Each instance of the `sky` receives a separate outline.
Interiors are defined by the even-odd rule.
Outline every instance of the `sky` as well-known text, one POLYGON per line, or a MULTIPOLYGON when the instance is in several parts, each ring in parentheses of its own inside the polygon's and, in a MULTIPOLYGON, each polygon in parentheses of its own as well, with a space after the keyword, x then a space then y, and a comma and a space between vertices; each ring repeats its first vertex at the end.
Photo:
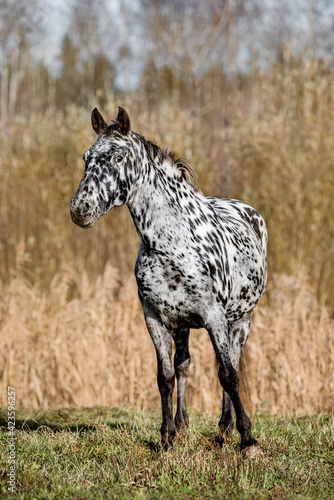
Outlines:
MULTIPOLYGON (((268 20, 264 17, 262 21, 254 24, 254 32, 248 31, 252 38, 250 42, 256 46, 256 40, 260 40, 262 34, 267 32, 267 36, 274 36, 275 29, 279 37, 279 19, 285 15, 289 15, 289 23, 291 47, 293 51, 303 44, 310 33, 309 22, 311 9, 314 4, 319 10, 320 14, 317 20, 319 26, 326 26, 329 31, 333 25, 334 13, 334 0, 295 0, 291 11, 287 14, 283 3, 278 0, 263 0, 267 7, 268 20)), ((107 54, 111 61, 118 69, 116 83, 119 87, 128 90, 135 88, 145 64, 145 53, 142 49, 144 35, 141 31, 140 23, 126 27, 122 11, 140 12, 139 0, 104 0, 111 14, 111 21, 121 36, 115 37, 115 43, 122 43, 121 37, 125 32, 131 47, 131 71, 126 73, 133 77, 125 79, 124 62, 119 57, 119 52, 111 49, 107 54)), ((44 20, 45 36, 43 43, 37 44, 33 47, 33 53, 36 58, 43 61, 56 75, 60 68, 59 56, 62 38, 69 29, 71 1, 67 0, 44 0, 42 16, 44 20)), ((238 39, 241 49, 238 53, 239 70, 243 64, 248 63, 249 51, 249 43, 245 35, 247 31, 242 29, 242 23, 239 27, 238 39)), ((266 46, 260 43, 260 54, 265 57, 266 46)), ((238 2, 238 0, 228 0, 232 2, 238 2)))
MULTIPOLYGON (((43 2, 43 11, 42 16, 45 29, 45 35, 43 43, 37 44, 32 47, 32 53, 36 59, 44 62, 51 70, 55 75, 60 69, 59 57, 61 46, 61 42, 64 36, 69 29, 70 17, 70 9, 71 3, 67 0, 47 0, 43 2)), ((118 72, 116 79, 116 85, 129 91, 136 86, 143 64, 142 58, 136 56, 136 51, 139 51, 138 40, 135 39, 136 35, 135 31, 130 38, 130 42, 132 46, 132 50, 134 57, 132 63, 135 67, 135 71, 133 71, 133 77, 125 82, 122 71, 118 72)), ((121 14, 122 3, 125 8, 134 10, 135 12, 139 10, 139 0, 104 0, 111 14, 113 22, 117 23, 118 27, 122 30, 123 17, 121 14)))

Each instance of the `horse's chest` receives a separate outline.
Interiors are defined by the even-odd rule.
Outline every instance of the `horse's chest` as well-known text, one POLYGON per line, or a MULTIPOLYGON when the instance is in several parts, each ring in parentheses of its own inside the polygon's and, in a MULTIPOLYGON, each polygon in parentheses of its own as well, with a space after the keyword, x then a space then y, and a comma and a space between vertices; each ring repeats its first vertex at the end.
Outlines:
POLYGON ((173 328, 181 323, 188 323, 196 326, 200 326, 198 304, 205 295, 209 293, 209 285, 199 274, 195 264, 190 262, 184 263, 180 260, 174 260, 156 256, 150 256, 140 252, 137 259, 135 271, 139 295, 141 302, 152 309, 157 313, 164 323, 173 328))

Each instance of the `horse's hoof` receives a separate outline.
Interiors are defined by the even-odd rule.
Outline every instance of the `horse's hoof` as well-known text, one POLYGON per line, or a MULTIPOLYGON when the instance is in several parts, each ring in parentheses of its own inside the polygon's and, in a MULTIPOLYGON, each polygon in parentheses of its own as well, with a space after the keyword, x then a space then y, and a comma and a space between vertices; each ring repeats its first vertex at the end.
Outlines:
POLYGON ((260 457, 264 455, 264 453, 259 443, 257 443, 246 447, 241 450, 242 455, 245 457, 255 458, 260 457))
POLYGON ((221 447, 223 447, 228 441, 230 437, 230 434, 226 432, 224 433, 219 435, 215 437, 215 442, 221 447))
POLYGON ((162 450, 167 451, 173 448, 173 438, 170 436, 163 436, 161 439, 161 446, 162 450))
POLYGON ((172 450, 173 446, 173 443, 168 441, 163 440, 165 441, 161 441, 161 450, 165 452, 166 452, 170 450, 172 450))
POLYGON ((220 446, 221 446, 225 445, 228 441, 228 440, 232 438, 233 434, 233 428, 234 428, 233 424, 231 424, 222 428, 222 426, 219 430, 219 434, 215 439, 216 443, 220 446))

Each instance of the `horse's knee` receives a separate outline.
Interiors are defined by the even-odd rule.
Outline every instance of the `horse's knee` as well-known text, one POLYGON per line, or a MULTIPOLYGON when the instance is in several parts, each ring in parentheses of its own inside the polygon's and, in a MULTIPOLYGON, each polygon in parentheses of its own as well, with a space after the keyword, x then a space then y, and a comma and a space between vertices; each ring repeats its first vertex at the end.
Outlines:
POLYGON ((189 368, 191 361, 190 355, 188 358, 180 360, 180 359, 175 357, 174 361, 174 365, 175 373, 177 378, 183 377, 187 378, 189 373, 189 368))
POLYGON ((160 392, 161 393, 165 394, 169 394, 173 392, 175 385, 175 375, 173 371, 172 373, 166 374, 158 374, 157 379, 158 385, 160 392))

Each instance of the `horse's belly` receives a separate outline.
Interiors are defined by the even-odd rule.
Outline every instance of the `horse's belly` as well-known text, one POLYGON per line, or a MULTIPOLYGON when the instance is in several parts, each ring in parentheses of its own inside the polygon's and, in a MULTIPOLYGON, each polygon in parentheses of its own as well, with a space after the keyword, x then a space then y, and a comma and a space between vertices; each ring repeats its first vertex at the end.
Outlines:
POLYGON ((169 328, 173 329, 182 324, 188 324, 193 327, 198 327, 202 326, 201 310, 201 304, 208 302, 210 293, 209 285, 201 275, 189 272, 187 275, 171 266, 162 267, 154 262, 147 262, 144 260, 136 265, 136 274, 139 296, 142 304, 154 311, 165 325, 169 328))
POLYGON ((232 322, 253 310, 263 293, 266 282, 266 263, 265 256, 259 252, 249 252, 249 256, 234 249, 227 253, 228 259, 219 266, 215 260, 216 266, 211 262, 189 253, 187 262, 163 259, 157 256, 147 255, 144 251, 140 252, 137 259, 135 271, 140 299, 142 304, 154 311, 161 320, 167 327, 172 329, 182 324, 188 324, 193 327, 205 326, 206 320, 213 312, 225 315, 226 319, 232 322))

